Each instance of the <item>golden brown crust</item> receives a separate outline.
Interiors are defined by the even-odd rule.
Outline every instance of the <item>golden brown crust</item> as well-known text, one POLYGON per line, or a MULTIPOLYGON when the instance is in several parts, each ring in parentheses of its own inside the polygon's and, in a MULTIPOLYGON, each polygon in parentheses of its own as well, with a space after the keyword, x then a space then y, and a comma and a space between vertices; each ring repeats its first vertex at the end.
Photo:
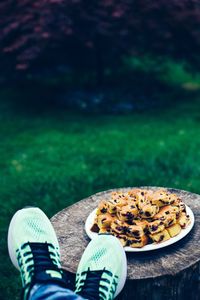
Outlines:
POLYGON ((140 238, 142 239, 137 239, 129 237, 128 238, 126 244, 128 246, 134 248, 141 248, 145 246, 148 242, 148 237, 145 235, 144 235, 140 238))
POLYGON ((141 206, 139 213, 142 218, 147 219, 154 217, 159 210, 159 207, 155 205, 148 204, 144 204, 146 205, 141 206))
POLYGON ((104 228, 110 228, 112 221, 113 223, 114 218, 115 217, 108 213, 105 214, 99 215, 97 217, 97 224, 100 229, 103 227, 104 228))
POLYGON ((185 228, 190 224, 191 220, 190 220, 188 215, 185 215, 187 214, 183 212, 179 215, 181 216, 177 219, 178 224, 180 224, 181 228, 185 228))
POLYGON ((152 240, 152 241, 157 243, 165 241, 171 238, 170 237, 170 236, 167 230, 165 228, 163 231, 155 234, 151 234, 149 235, 152 240))
POLYGON ((148 231, 151 235, 152 234, 158 233, 164 230, 165 228, 165 227, 164 223, 160 220, 154 220, 156 221, 149 222, 147 226, 148 231))
POLYGON ((142 226, 136 225, 129 225, 131 226, 127 226, 126 229, 126 233, 128 237, 135 237, 133 238, 138 239, 140 238, 144 235, 144 231, 142 226))
POLYGON ((138 215, 138 210, 136 206, 134 205, 127 205, 122 207, 119 209, 118 207, 117 211, 117 215, 119 219, 119 220, 124 221, 130 221, 137 217, 138 215))
POLYGON ((171 238, 172 237, 173 237, 179 234, 181 230, 181 226, 177 223, 173 225, 167 228, 166 228, 171 238))

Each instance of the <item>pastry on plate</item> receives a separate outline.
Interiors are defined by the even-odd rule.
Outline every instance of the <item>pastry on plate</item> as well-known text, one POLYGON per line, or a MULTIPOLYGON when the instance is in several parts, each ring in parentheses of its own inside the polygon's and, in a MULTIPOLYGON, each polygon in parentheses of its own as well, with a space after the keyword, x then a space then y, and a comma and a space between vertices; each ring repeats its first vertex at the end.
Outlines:
POLYGON ((107 213, 108 209, 108 204, 106 200, 102 200, 99 204, 97 210, 96 215, 104 214, 107 213))
POLYGON ((132 220, 131 226, 132 225, 137 225, 142 227, 145 233, 147 230, 148 224, 147 220, 137 219, 139 220, 136 219, 132 220))
POLYGON ((121 221, 116 218, 115 218, 113 222, 111 223, 110 227, 112 231, 113 232, 117 234, 125 234, 126 232, 127 224, 125 222, 121 221))
POLYGON ((178 198, 173 204, 173 206, 178 208, 180 212, 181 214, 181 212, 185 212, 186 214, 186 205, 181 201, 182 200, 178 198))
POLYGON ((97 218, 96 222, 99 228, 101 229, 102 227, 105 228, 110 228, 110 226, 114 219, 114 218, 115 217, 108 213, 105 213, 105 214, 98 215, 97 218))
POLYGON ((114 233, 113 233, 119 240, 124 248, 127 244, 128 237, 126 235, 120 234, 121 235, 114 233))
POLYGON ((108 208, 108 212, 112 214, 115 214, 117 212, 117 208, 120 208, 127 204, 127 200, 119 198, 120 199, 109 199, 107 202, 108 208))
POLYGON ((109 233, 110 235, 111 231, 110 228, 106 227, 102 227, 100 228, 98 233, 100 234, 104 234, 109 233))
POLYGON ((159 190, 153 193, 149 196, 148 195, 148 199, 151 203, 160 207, 167 205, 171 205, 172 204, 177 200, 177 196, 176 195, 171 193, 166 190, 159 190))
POLYGON ((177 215, 175 211, 172 207, 168 206, 165 206, 160 209, 159 213, 157 213, 154 217, 155 220, 159 220, 163 222, 166 227, 167 227, 176 223, 176 219, 177 215))
POLYGON ((126 233, 128 237, 133 237, 137 239, 139 239, 144 235, 144 231, 142 226, 136 225, 130 225, 126 227, 126 233))
POLYGON ((149 222, 147 226, 148 232, 151 234, 153 234, 161 232, 165 229, 165 225, 164 225, 163 221, 159 220, 154 220, 156 221, 149 222))
POLYGON ((173 237, 179 234, 181 230, 181 226, 177 223, 165 229, 168 231, 168 232, 171 238, 172 237, 173 237))
POLYGON ((127 238, 126 245, 133 248, 141 248, 145 246, 148 242, 148 237, 145 235, 142 236, 142 237, 138 239, 129 237, 127 238))
POLYGON ((171 238, 170 237, 170 236, 167 230, 165 228, 163 231, 155 234, 151 234, 149 235, 152 240, 152 241, 157 243, 165 241, 171 238))
POLYGON ((112 192, 104 201, 104 199, 99 203, 91 230, 97 233, 109 233, 115 235, 121 242, 125 246, 140 248, 149 243, 159 243, 167 240, 179 234, 182 228, 186 228, 190 222, 190 218, 186 213, 186 206, 180 198, 174 193, 172 193, 166 189, 153 190, 140 188, 142 189, 133 189, 126 192, 120 191, 112 192))
POLYGON ((155 205, 148 204, 144 204, 146 205, 141 206, 139 212, 140 216, 145 219, 154 217, 157 212, 159 211, 159 207, 155 205))
POLYGON ((167 227, 168 227, 174 224, 176 224, 177 220, 176 222, 176 214, 174 213, 170 213, 172 214, 167 215, 163 221, 163 222, 166 228, 167 227))
POLYGON ((187 214, 183 212, 179 215, 181 216, 177 219, 178 224, 180 224, 181 228, 186 228, 189 223, 191 222, 189 217, 190 216, 186 215, 187 214))
POLYGON ((135 218, 137 218, 138 214, 138 210, 136 206, 134 205, 125 205, 127 206, 120 207, 117 211, 117 215, 119 219, 119 220, 124 221, 125 221, 129 222, 135 218))
POLYGON ((147 191, 145 190, 139 190, 136 194, 136 202, 139 209, 141 209, 141 207, 149 203, 149 201, 147 199, 147 191))

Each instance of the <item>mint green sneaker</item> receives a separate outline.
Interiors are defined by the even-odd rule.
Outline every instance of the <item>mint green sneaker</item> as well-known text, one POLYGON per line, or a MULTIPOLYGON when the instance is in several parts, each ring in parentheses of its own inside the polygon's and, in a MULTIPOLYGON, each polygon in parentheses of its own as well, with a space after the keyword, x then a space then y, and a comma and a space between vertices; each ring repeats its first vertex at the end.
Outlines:
POLYGON ((127 262, 125 252, 121 244, 117 238, 111 235, 107 234, 101 234, 92 240, 88 245, 83 255, 79 264, 76 276, 76 288, 75 292, 83 297, 87 299, 94 300, 110 300, 116 297, 120 292, 124 286, 126 280, 127 270, 127 262))
POLYGON ((53 282, 66 287, 63 271, 61 270, 59 244, 55 232, 48 218, 39 208, 33 207, 29 207, 17 211, 10 222, 8 233, 8 249, 10 258, 14 266, 20 271, 21 275, 23 290, 23 299, 28 299, 31 289, 35 283, 53 282))

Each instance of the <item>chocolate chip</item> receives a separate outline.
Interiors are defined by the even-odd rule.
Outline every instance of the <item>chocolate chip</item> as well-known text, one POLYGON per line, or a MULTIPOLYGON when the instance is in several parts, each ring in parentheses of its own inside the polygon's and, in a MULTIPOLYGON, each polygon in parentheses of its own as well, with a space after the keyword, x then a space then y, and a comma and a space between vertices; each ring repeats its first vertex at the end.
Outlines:
POLYGON ((133 235, 138 236, 140 235, 140 232, 138 231, 133 231, 133 235))
POLYGON ((99 228, 97 224, 93 224, 91 228, 91 231, 94 232, 98 233, 100 229, 99 228))
POLYGON ((127 222, 129 225, 134 225, 132 224, 136 225, 131 219, 128 219, 127 222))
POLYGON ((123 230, 123 227, 122 226, 118 226, 117 225, 116 230, 121 231, 123 230))
POLYGON ((126 217, 130 219, 134 217, 134 216, 131 212, 127 212, 125 215, 126 217))
POLYGON ((145 214, 148 218, 149 217, 152 215, 148 212, 145 212, 145 214))
POLYGON ((156 225, 152 225, 152 231, 156 231, 158 228, 158 226, 156 225))

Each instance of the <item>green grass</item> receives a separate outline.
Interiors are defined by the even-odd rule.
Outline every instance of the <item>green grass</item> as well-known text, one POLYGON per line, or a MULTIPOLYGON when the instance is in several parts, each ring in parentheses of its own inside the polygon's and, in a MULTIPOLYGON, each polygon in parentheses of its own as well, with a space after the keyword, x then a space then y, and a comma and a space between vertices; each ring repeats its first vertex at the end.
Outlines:
POLYGON ((1 210, 0 226, 1 230, 1 277, 0 286, 2 299, 19 299, 21 285, 18 274, 12 266, 9 260, 6 247, 6 237, 9 220, 15 211, 25 205, 37 205, 45 211, 50 217, 63 208, 91 194, 99 191, 117 187, 147 185, 173 187, 200 193, 200 116, 199 109, 200 99, 194 100, 190 99, 182 104, 177 104, 168 108, 144 112, 137 112, 130 115, 121 115, 87 116, 59 111, 51 111, 40 113, 33 113, 14 108, 12 103, 7 101, 7 95, 2 92, 0 98, 0 188, 1 210))

